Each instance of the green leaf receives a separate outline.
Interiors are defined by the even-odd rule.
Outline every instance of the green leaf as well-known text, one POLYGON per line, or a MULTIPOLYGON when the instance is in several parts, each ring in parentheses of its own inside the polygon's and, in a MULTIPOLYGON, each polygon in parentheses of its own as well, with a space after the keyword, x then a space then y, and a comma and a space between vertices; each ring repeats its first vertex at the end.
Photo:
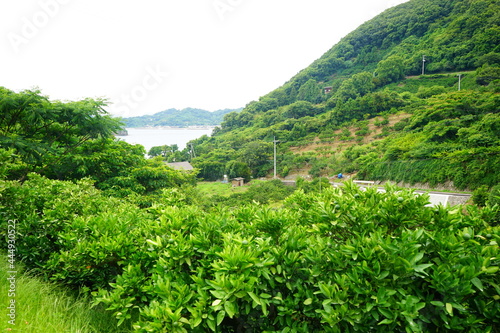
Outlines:
POLYGON ((217 299, 213 301, 212 306, 216 306, 220 304, 222 301, 223 300, 217 299))
POLYGON ((160 245, 156 242, 150 239, 147 239, 146 241, 147 243, 152 245, 154 246, 158 246, 160 245))
POLYGON ((217 315, 217 326, 221 326, 220 325, 222 322, 225 316, 225 311, 219 311, 217 315))
POLYGON ((446 303, 446 309, 448 313, 452 316, 453 316, 453 307, 451 303, 446 303))
POLYGON ((378 308, 379 312, 387 318, 390 319, 394 318, 393 313, 388 309, 382 308, 378 308))
POLYGON ((472 284, 473 284, 481 291, 485 290, 484 289, 483 285, 481 281, 481 280, 476 277, 471 280, 472 284))
POLYGON ((393 320, 385 319, 383 320, 382 321, 377 324, 379 325, 384 325, 393 323, 393 320))
POLYGON ((381 280, 387 277, 390 273, 389 271, 382 271, 380 275, 376 277, 376 279, 381 280))
POLYGON ((421 265, 416 265, 413 267, 416 272, 426 274, 424 275, 428 275, 428 273, 424 271, 426 269, 434 265, 432 264, 419 264, 421 265))
POLYGON ((424 254, 423 252, 419 252, 419 253, 415 255, 415 257, 411 259, 411 263, 414 264, 421 260, 423 258, 424 254))
POLYGON ((320 290, 323 294, 324 295, 328 298, 332 298, 332 293, 328 287, 329 286, 324 283, 319 283, 318 285, 320 290))
POLYGON ((192 319, 192 326, 193 328, 199 326, 202 322, 202 317, 196 317, 192 319))
POLYGON ((237 311, 237 309, 235 307, 234 303, 227 301, 224 304, 224 308, 226 312, 230 318, 233 318, 237 311))
POLYGON ((261 301, 254 293, 249 291, 248 294, 253 300, 256 304, 261 305, 261 301))
POLYGON ((444 307, 445 305, 445 304, 439 301, 431 301, 430 303, 433 305, 440 307, 444 307))
POLYGON ((486 268, 485 271, 487 274, 494 274, 499 271, 499 267, 497 266, 493 266, 486 268))
POLYGON ((213 319, 208 318, 207 323, 209 327, 212 331, 216 331, 216 327, 215 322, 213 319))
POLYGON ((219 299, 223 299, 225 296, 227 294, 221 291, 215 290, 210 290, 210 291, 215 297, 219 299))
POLYGON ((313 300, 312 298, 309 298, 304 301, 304 305, 308 305, 312 304, 313 300))
POLYGON ((267 304, 268 303, 263 302, 261 303, 262 311, 263 315, 266 316, 268 315, 267 304))

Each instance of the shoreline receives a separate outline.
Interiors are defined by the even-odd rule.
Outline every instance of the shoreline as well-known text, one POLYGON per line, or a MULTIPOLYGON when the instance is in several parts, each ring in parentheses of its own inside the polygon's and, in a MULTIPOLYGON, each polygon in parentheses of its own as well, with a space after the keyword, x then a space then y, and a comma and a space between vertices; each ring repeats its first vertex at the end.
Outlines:
POLYGON ((221 126, 219 125, 197 125, 199 126, 194 125, 194 126, 181 127, 175 126, 156 126, 136 127, 126 127, 127 131, 129 129, 135 129, 150 130, 148 129, 155 130, 162 130, 166 129, 171 130, 204 130, 213 129, 218 126, 221 126))

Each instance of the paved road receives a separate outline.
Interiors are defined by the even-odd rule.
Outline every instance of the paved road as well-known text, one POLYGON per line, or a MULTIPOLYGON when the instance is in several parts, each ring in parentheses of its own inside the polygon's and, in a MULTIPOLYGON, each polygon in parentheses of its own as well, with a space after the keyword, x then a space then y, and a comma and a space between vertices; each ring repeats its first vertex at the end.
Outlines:
MULTIPOLYGON (((432 191, 416 190, 414 192, 418 194, 423 194, 427 193, 429 196, 429 202, 431 202, 427 206, 448 205, 452 206, 460 204, 465 204, 469 200, 471 196, 470 194, 449 192, 432 191)), ((378 187, 378 191, 385 191, 383 187, 378 187)))
MULTIPOLYGON (((423 194, 425 193, 429 194, 429 198, 430 204, 427 206, 435 206, 440 204, 445 205, 451 205, 451 206, 459 204, 465 204, 469 200, 471 196, 470 194, 449 192, 431 191, 432 190, 427 191, 421 190, 415 190, 415 193, 423 194)), ((284 184, 295 185, 295 181, 291 180, 284 180, 284 184)), ((342 186, 342 183, 330 182, 334 186, 342 186)), ((378 187, 379 192, 385 191, 383 187, 378 187)), ((366 187, 366 185, 358 184, 362 188, 366 187)))

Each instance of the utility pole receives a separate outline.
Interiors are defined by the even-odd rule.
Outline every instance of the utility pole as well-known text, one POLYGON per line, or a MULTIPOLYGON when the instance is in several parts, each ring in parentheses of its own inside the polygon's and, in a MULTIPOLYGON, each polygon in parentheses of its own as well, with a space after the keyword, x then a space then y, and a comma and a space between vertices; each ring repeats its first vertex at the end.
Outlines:
POLYGON ((193 145, 194 144, 190 143, 191 148, 190 152, 191 158, 191 160, 196 157, 195 152, 193 146, 193 145))
POLYGON ((273 141, 274 145, 274 179, 278 178, 277 177, 277 169, 276 154, 277 156, 276 151, 276 144, 280 141, 276 140, 276 138, 275 136, 273 141))
POLYGON ((426 58, 425 60, 425 55, 423 55, 422 62, 422 75, 426 74, 425 73, 425 64, 426 58))
POLYGON ((461 89, 461 78, 462 74, 458 74, 458 79, 459 77, 458 84, 458 91, 462 90, 461 89))

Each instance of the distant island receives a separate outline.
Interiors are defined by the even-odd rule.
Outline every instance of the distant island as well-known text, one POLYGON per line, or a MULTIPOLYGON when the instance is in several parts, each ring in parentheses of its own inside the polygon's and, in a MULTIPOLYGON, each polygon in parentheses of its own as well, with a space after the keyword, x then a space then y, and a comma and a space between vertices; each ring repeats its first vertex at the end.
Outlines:
POLYGON ((167 126, 176 127, 203 126, 213 126, 221 124, 225 115, 234 111, 238 112, 242 109, 224 109, 211 112, 206 110, 191 108, 187 108, 180 110, 173 108, 151 115, 147 115, 127 118, 122 118, 126 128, 149 127, 167 126))

